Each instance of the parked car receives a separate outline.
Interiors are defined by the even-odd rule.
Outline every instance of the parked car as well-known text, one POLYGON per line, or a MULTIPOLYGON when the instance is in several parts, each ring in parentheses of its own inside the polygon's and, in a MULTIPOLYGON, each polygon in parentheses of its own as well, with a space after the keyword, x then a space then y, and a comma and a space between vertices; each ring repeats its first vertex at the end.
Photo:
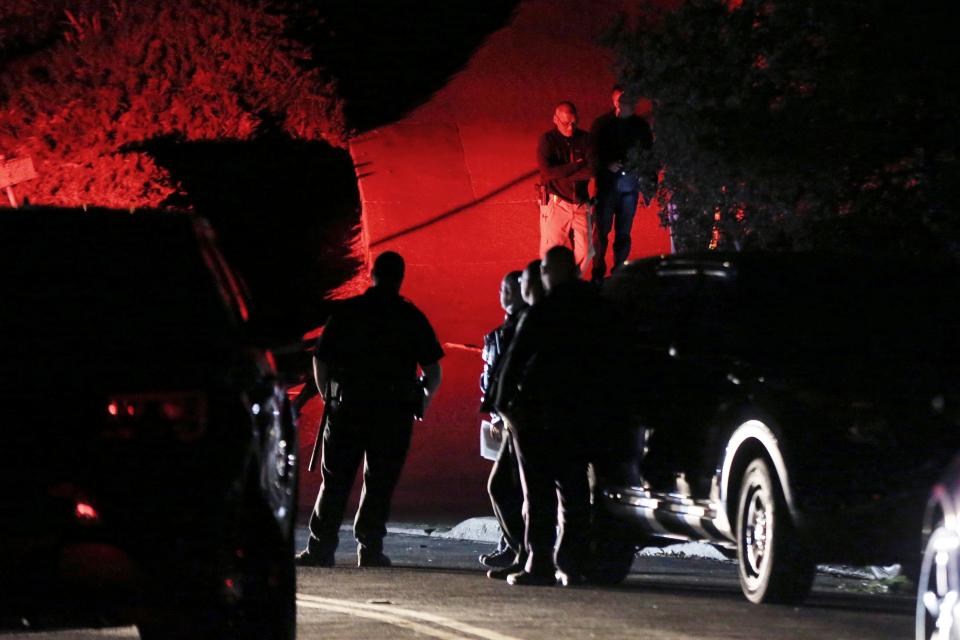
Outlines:
MULTIPOLYGON (((753 602, 799 602, 810 592, 817 563, 886 564, 897 562, 915 566, 920 554, 919 527, 928 490, 960 442, 960 363, 957 326, 960 278, 950 269, 885 260, 809 254, 742 253, 657 257, 628 265, 607 283, 604 293, 625 315, 624 351, 629 361, 617 374, 636 402, 637 421, 607 435, 608 450, 599 470, 602 502, 633 545, 660 545, 679 540, 704 540, 737 557, 742 592, 753 602)), ((631 555, 620 553, 617 577, 625 575, 631 555)))
POLYGON ((0 395, 3 407, 0 487, 0 607, 28 616, 83 617, 138 624, 142 638, 192 637, 289 639, 295 637, 295 573, 293 563, 293 529, 296 505, 297 449, 294 423, 272 357, 251 328, 253 319, 242 286, 219 252, 208 223, 187 213, 50 210, 4 211, 0 217, 0 342, 0 395))
POLYGON ((960 636, 960 532, 960 457, 956 457, 931 492, 923 524, 923 555, 919 574, 916 613, 916 640, 947 640, 960 636))

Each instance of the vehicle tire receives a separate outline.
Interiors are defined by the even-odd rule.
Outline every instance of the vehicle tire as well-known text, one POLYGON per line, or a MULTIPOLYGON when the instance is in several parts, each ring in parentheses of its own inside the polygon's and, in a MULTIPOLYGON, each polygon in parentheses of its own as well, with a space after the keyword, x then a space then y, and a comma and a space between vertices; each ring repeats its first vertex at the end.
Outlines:
POLYGON ((231 569, 220 580, 220 595, 210 599, 185 601, 177 608, 137 625, 142 640, 296 640, 296 579, 293 542, 277 525, 274 515, 263 499, 257 496, 247 502, 237 524, 237 534, 229 546, 235 556, 231 569))
POLYGON ((294 560, 294 543, 292 532, 278 525, 273 511, 261 500, 255 499, 249 515, 248 529, 242 540, 243 557, 240 564, 243 587, 235 616, 247 626, 239 636, 245 640, 294 640, 296 636, 296 574, 294 560))
POLYGON ((618 521, 601 506, 595 511, 585 575, 586 579, 592 584, 612 585, 621 583, 630 572, 638 547, 626 526, 618 521))
POLYGON ((929 640, 934 637, 940 640, 957 640, 960 636, 960 616, 957 612, 957 595, 960 584, 958 576, 958 550, 960 539, 956 533, 944 527, 941 523, 930 536, 923 556, 918 583, 918 590, 916 604, 916 632, 915 637, 919 640, 929 640))
POLYGON ((756 458, 748 465, 741 485, 737 514, 737 551, 739 579, 744 595, 753 603, 799 603, 809 594, 815 574, 815 564, 807 557, 798 537, 779 482, 764 458, 756 458))

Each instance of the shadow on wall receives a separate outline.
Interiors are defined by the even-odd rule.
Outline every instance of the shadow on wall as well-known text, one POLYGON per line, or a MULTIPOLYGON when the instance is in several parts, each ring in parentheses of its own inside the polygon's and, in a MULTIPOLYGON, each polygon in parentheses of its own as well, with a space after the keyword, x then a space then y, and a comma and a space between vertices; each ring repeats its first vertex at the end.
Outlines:
POLYGON ((139 146, 152 155, 180 187, 183 193, 172 196, 162 205, 194 210, 212 222, 228 260, 244 278, 266 324, 282 339, 299 336, 323 323, 329 306, 323 296, 348 281, 362 265, 350 248, 359 231, 359 195, 352 162, 347 152, 320 142, 298 141, 274 132, 250 141, 208 141, 188 142, 175 138, 156 138, 139 146))
POLYGON ((322 1, 311 0, 316 17, 304 15, 293 23, 293 35, 312 43, 314 56, 338 82, 338 89, 345 102, 345 114, 350 126, 362 132, 397 120, 414 108, 425 102, 468 62, 472 54, 490 34, 506 25, 513 15, 520 0, 485 0, 481 2, 452 2, 448 0, 427 0, 419 2, 384 2, 380 0, 332 0, 322 1))
POLYGON ((408 235, 460 214, 467 212, 474 207, 485 202, 534 177, 539 175, 539 169, 534 169, 467 203, 453 208, 440 214, 435 215, 424 221, 370 242, 370 249, 408 235))

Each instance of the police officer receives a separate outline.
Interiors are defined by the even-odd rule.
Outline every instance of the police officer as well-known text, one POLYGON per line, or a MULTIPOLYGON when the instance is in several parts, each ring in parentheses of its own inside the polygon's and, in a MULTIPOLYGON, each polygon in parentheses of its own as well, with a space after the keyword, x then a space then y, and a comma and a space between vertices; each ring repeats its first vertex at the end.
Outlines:
POLYGON ((496 406, 513 428, 524 493, 525 543, 526 563, 505 578, 515 585, 551 585, 558 581, 565 586, 580 583, 586 570, 586 555, 590 522, 590 494, 587 465, 590 460, 593 418, 603 404, 605 382, 600 372, 612 349, 603 328, 610 326, 608 311, 595 288, 581 280, 572 250, 558 245, 547 251, 541 267, 546 297, 531 307, 522 319, 502 369, 496 406), (559 541, 555 533, 560 524, 559 541))
POLYGON ((392 563, 382 550, 392 495, 407 455, 415 414, 421 417, 442 381, 439 360, 445 355, 429 322, 417 307, 399 295, 405 266, 401 255, 387 251, 376 258, 371 274, 373 285, 362 294, 346 300, 332 314, 317 345, 313 361, 315 381, 331 411, 323 432, 322 483, 310 521, 308 547, 297 556, 298 565, 332 566, 346 504, 360 462, 364 460, 363 491, 353 527, 358 546, 358 566, 387 567, 392 563), (417 381, 418 364, 423 373, 422 384, 417 381))

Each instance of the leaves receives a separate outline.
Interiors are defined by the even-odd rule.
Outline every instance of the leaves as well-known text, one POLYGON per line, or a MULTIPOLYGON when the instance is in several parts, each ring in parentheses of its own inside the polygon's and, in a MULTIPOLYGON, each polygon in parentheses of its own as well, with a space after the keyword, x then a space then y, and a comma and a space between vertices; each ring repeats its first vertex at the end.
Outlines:
POLYGON ((749 246, 875 250, 878 237, 906 252, 952 249, 960 239, 955 200, 957 123, 950 114, 957 97, 956 56, 944 3, 926 0, 907 6, 892 0, 812 0, 802 3, 785 0, 689 0, 678 9, 631 27, 621 23, 609 38, 617 56, 621 81, 655 101, 656 153, 665 170, 662 183, 665 215, 680 246, 704 249, 712 243, 741 249, 749 246))
MULTIPOLYGON (((33 155, 40 177, 17 188, 34 203, 63 206, 100 205, 123 208, 158 205, 179 187, 148 157, 136 150, 140 142, 171 135, 186 140, 250 139, 268 120, 295 137, 343 145, 344 129, 342 106, 333 84, 323 77, 321 69, 304 69, 300 63, 309 56, 309 47, 286 38, 284 16, 267 12, 264 3, 223 0, 148 0, 141 2, 80 0, 60 3, 63 36, 52 45, 11 59, 0 76, 0 151, 10 155, 33 155)), ((24 30, 17 33, 24 42, 37 39, 24 30)), ((50 22, 38 19, 36 23, 47 30, 50 22)))

